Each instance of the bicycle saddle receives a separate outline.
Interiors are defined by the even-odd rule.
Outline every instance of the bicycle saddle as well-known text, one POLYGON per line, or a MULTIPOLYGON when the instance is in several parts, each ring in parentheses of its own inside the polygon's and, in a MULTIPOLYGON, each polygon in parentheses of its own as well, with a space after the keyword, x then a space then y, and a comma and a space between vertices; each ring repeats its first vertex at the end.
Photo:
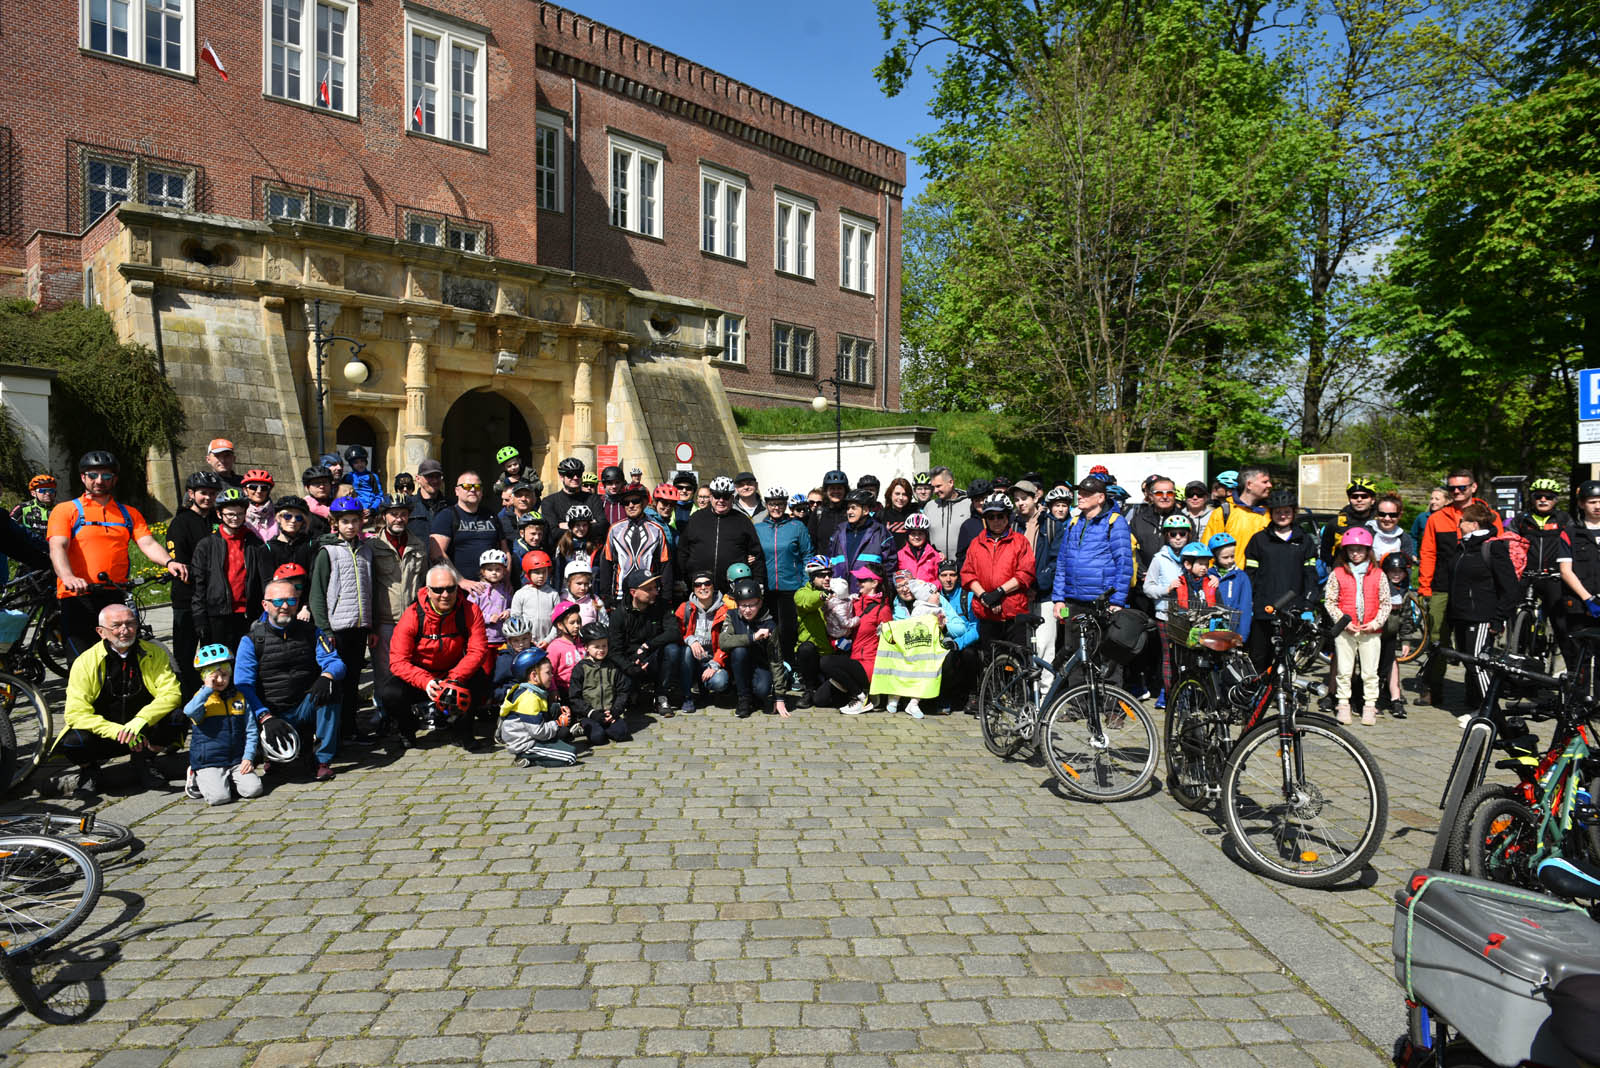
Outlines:
POLYGON ((1224 653, 1230 651, 1242 643, 1243 639, 1237 632, 1223 630, 1207 631, 1200 639, 1200 645, 1208 650, 1219 653, 1224 653))
POLYGON ((1560 857, 1551 857, 1541 862, 1537 870, 1538 879, 1545 888, 1562 897, 1592 899, 1600 898, 1600 872, 1587 863, 1560 857))

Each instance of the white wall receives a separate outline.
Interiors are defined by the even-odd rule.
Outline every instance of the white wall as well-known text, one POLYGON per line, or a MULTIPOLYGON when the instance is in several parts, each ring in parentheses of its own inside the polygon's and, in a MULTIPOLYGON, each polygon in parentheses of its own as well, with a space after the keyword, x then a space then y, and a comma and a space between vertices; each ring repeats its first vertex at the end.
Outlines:
MULTIPOLYGON (((50 395, 53 381, 48 377, 40 377, 7 368, 0 368, 0 404, 10 415, 22 439, 24 454, 31 472, 51 471, 50 424, 50 395)), ((57 477, 63 477, 66 472, 59 472, 57 477)))
POLYGON ((1080 480, 1088 475, 1090 469, 1097 464, 1105 466, 1116 479, 1118 484, 1129 492, 1131 501, 1141 504, 1143 500, 1141 486, 1147 475, 1159 473, 1173 479, 1180 494, 1188 481, 1207 481, 1207 452, 1199 450, 1112 454, 1082 454, 1075 457, 1076 479, 1080 480))
MULTIPOLYGON (((930 469, 932 427, 896 427, 879 429, 845 431, 841 438, 843 467, 853 486, 863 474, 875 474, 884 486, 897 475, 911 479, 915 473, 930 469)), ((743 436, 754 473, 763 487, 779 484, 792 494, 818 487, 824 474, 836 466, 835 434, 743 436)))

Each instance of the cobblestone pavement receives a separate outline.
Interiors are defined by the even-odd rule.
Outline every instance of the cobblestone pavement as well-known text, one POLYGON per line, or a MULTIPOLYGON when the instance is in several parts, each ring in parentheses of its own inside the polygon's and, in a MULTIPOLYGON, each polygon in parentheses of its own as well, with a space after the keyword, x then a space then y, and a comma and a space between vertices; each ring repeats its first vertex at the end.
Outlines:
POLYGON ((650 725, 632 744, 600 750, 572 770, 517 770, 500 757, 435 747, 338 767, 334 783, 278 782, 266 798, 216 809, 146 794, 108 808, 134 824, 144 851, 107 871, 107 894, 68 952, 95 965, 104 1000, 85 1022, 49 1028, 20 1011, 0 987, 0 1060, 9 1065, 256 1065, 522 1062, 569 1065, 880 1066, 1382 1064, 1403 1019, 1387 956, 1391 893, 1431 849, 1438 791, 1459 735, 1444 713, 1418 708, 1411 719, 1357 730, 1381 758, 1392 798, 1388 837, 1366 885, 1326 892, 1293 891, 1245 873, 1224 854, 1217 825, 1159 795, 1101 807, 1058 799, 1042 768, 990 758, 971 718, 842 717, 827 711, 738 721, 721 709, 650 725))

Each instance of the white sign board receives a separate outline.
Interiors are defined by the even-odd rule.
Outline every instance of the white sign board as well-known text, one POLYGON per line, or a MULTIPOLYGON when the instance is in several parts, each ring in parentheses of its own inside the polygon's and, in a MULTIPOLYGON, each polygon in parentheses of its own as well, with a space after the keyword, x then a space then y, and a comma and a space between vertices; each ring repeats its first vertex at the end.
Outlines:
POLYGON ((1179 495, 1188 481, 1207 481, 1207 453, 1203 450, 1109 454, 1081 454, 1075 457, 1075 481, 1084 479, 1095 465, 1103 465, 1116 479, 1118 484, 1128 491, 1130 501, 1141 504, 1143 500, 1141 485, 1148 475, 1159 474, 1174 480, 1179 495))
POLYGON ((1585 442, 1578 445, 1578 463, 1600 463, 1600 442, 1585 442))
POLYGON ((1580 421, 1577 425, 1577 440, 1581 443, 1600 442, 1600 421, 1580 421))
POLYGON ((680 467, 687 467, 693 460, 695 452, 692 446, 689 442, 681 442, 676 446, 675 453, 675 458, 680 467))

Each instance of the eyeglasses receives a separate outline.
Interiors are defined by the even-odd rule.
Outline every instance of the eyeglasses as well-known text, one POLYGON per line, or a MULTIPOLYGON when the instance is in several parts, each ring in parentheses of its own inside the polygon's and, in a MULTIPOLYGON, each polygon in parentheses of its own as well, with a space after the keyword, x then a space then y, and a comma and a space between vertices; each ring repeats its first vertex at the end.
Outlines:
POLYGON ((438 587, 429 586, 429 591, 437 596, 444 596, 457 592, 457 586, 453 585, 438 587))
POLYGON ((1447 488, 1452 492, 1467 492, 1470 487, 1471 483, 1463 483, 1461 484, 1447 484, 1447 488))
POLYGON ((483 488, 481 483, 458 483, 456 488, 462 490, 472 492, 479 491, 483 488))
POLYGON ((1150 496, 1158 498, 1175 498, 1176 494, 1175 491, 1151 491, 1150 496))
POLYGON ((275 607, 283 608, 284 607, 293 607, 299 603, 299 599, 295 597, 290 597, 286 598, 272 598, 269 602, 275 607))
POLYGON ((307 516, 294 512, 279 512, 276 517, 279 522, 302 522, 306 521, 307 516))
POLYGON ((1374 495, 1364 491, 1354 491, 1346 495, 1351 499, 1355 499, 1359 498, 1364 499, 1372 499, 1374 495))
POLYGON ((117 476, 115 472, 101 471, 88 471, 83 473, 83 477, 92 480, 98 480, 102 481, 115 479, 117 476))

